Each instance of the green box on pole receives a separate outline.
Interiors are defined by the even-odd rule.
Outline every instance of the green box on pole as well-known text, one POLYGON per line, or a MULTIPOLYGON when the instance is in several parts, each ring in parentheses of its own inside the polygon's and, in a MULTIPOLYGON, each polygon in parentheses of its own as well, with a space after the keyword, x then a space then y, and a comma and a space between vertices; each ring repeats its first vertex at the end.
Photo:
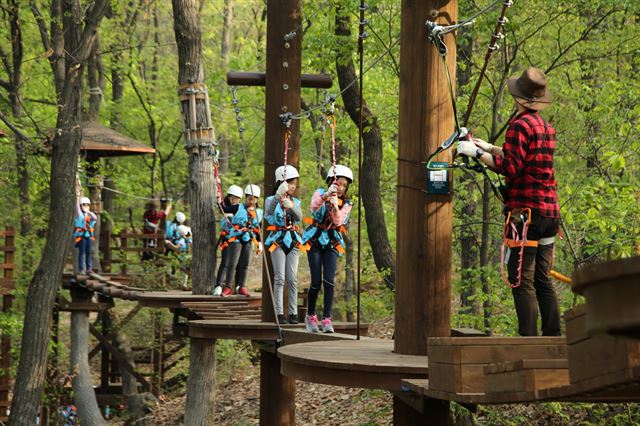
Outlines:
POLYGON ((431 194, 450 194, 450 184, 451 178, 450 173, 450 169, 448 169, 449 163, 445 162, 431 162, 430 166, 432 170, 428 170, 427 183, 427 191, 431 194))

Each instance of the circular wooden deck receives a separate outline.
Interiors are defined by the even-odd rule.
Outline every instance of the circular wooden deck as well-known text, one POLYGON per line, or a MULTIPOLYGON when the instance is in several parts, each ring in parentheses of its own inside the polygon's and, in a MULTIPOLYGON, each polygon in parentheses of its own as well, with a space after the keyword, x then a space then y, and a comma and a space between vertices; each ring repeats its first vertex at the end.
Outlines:
MULTIPOLYGON (((263 322, 259 320, 193 320, 188 322, 189 332, 189 337, 209 340, 224 339, 254 340, 257 341, 274 341, 278 339, 276 323, 270 322, 263 322)), ((357 328, 357 323, 334 322, 334 328, 337 333, 356 334, 357 328)), ((282 330, 304 330, 304 323, 294 325, 288 324, 281 325, 282 330)), ((367 333, 368 324, 361 323, 361 333, 367 333)))
POLYGON ((278 355, 282 362, 282 374, 288 377, 305 381, 339 386, 393 390, 401 390, 401 379, 426 379, 428 375, 428 360, 426 356, 401 355, 393 352, 394 342, 390 340, 364 338, 360 340, 353 340, 305 343, 284 346, 278 349, 278 355))

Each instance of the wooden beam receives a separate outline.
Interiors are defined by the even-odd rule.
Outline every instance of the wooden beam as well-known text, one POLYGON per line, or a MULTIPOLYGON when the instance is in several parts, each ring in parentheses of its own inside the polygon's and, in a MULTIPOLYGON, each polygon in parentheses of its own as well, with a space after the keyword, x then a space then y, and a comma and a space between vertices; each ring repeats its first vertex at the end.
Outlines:
POLYGON ((117 348, 110 343, 107 338, 98 331, 93 324, 89 324, 91 334, 95 336, 106 349, 119 361, 121 366, 131 373, 144 387, 147 391, 151 391, 151 386, 143 375, 135 370, 128 362, 125 355, 117 348))
MULTIPOLYGON (((266 72, 227 72, 227 85, 244 86, 266 86, 266 72)), ((301 74, 301 87, 308 88, 328 88, 332 87, 332 76, 327 74, 301 74)))

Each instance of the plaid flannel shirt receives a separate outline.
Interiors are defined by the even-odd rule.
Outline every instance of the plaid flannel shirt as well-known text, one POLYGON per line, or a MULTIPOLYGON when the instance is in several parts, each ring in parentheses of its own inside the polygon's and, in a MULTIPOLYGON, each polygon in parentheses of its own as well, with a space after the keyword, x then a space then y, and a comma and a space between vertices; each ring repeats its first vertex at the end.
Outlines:
POLYGON ((507 195, 505 206, 507 210, 526 207, 531 208, 532 212, 544 217, 556 218, 560 217, 557 195, 557 184, 554 176, 553 157, 556 141, 555 129, 543 120, 538 111, 529 111, 517 115, 509 124, 503 148, 503 156, 493 156, 496 172, 505 176, 507 195))

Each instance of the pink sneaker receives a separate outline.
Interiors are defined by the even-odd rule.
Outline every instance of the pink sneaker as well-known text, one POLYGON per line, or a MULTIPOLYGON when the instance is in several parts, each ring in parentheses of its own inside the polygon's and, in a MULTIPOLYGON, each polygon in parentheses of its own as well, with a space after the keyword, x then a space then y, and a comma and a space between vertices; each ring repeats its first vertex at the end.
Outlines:
POLYGON ((308 332, 315 333, 319 332, 317 315, 313 314, 315 315, 308 316, 310 315, 305 316, 305 323, 306 329, 308 332))
POLYGON ((334 329, 332 323, 332 321, 330 317, 326 317, 328 318, 323 318, 322 323, 322 328, 324 333, 334 333, 334 329))

